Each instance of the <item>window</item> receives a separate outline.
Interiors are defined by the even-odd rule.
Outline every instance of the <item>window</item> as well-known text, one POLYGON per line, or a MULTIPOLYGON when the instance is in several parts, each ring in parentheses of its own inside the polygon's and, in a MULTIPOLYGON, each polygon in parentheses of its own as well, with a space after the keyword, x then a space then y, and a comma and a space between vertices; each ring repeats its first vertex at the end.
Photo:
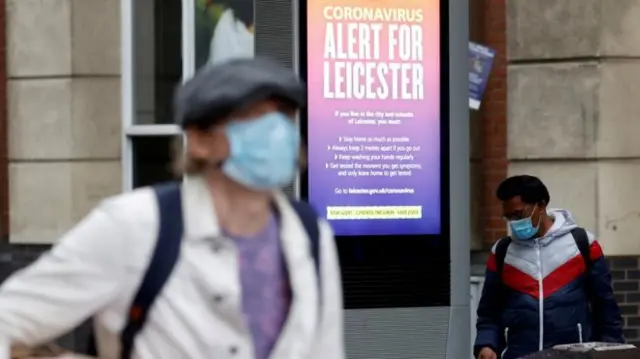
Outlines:
POLYGON ((180 83, 183 74, 182 57, 181 5, 178 1, 170 0, 168 1, 132 1, 133 15, 132 53, 133 57, 133 91, 135 115, 132 123, 139 124, 173 124, 171 105, 174 89, 180 83))
POLYGON ((182 133, 173 116, 173 93, 181 81, 192 76, 197 68, 236 57, 252 57, 254 53, 254 0, 169 0, 165 1, 122 1, 123 26, 122 30, 123 62, 122 76, 123 108, 123 187, 125 191, 134 188, 172 179, 171 167, 174 139, 182 133))
POLYGON ((175 154, 181 150, 180 146, 179 135, 177 136, 141 136, 134 138, 133 145, 133 165, 132 182, 133 188, 142 187, 156 183, 169 181, 176 178, 173 169, 173 159, 175 154))
POLYGON ((195 60, 196 68, 209 64, 222 62, 230 58, 254 56, 254 0, 203 0, 197 2, 195 17, 195 60))
POLYGON ((172 105, 173 91, 181 82, 185 68, 183 56, 184 34, 182 30, 184 7, 178 0, 168 1, 122 1, 123 26, 122 33, 123 68, 122 73, 123 115, 123 189, 126 190, 171 179, 172 139, 180 135, 180 128, 175 125, 172 113, 172 105))

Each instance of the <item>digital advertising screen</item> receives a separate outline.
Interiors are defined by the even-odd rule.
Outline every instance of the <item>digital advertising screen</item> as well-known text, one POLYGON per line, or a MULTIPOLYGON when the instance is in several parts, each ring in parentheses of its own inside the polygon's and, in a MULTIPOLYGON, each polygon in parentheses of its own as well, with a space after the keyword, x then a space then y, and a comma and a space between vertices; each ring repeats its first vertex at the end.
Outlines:
POLYGON ((337 236, 416 235, 438 235, 442 233, 441 120, 441 68, 440 0, 307 0, 306 5, 306 71, 308 90, 307 129, 308 165, 307 200, 330 222, 337 236))

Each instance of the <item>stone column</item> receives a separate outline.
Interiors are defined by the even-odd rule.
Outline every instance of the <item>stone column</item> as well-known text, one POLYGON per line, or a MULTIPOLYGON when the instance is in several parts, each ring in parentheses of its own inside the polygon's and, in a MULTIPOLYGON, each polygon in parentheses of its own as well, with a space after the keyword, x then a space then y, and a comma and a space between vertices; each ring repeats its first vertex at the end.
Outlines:
POLYGON ((9 143, 10 241, 14 243, 51 243, 75 224, 103 197, 118 193, 121 189, 120 151, 121 147, 120 55, 120 1, 113 0, 7 0, 9 143))
POLYGON ((596 233, 614 268, 618 266, 614 288, 627 316, 628 337, 631 341, 638 340, 638 332, 628 319, 633 317, 638 326, 638 258, 640 254, 640 121, 640 0, 508 0, 508 150, 510 174, 528 173, 539 176, 551 189, 551 207, 563 207, 571 210, 580 225, 596 233))

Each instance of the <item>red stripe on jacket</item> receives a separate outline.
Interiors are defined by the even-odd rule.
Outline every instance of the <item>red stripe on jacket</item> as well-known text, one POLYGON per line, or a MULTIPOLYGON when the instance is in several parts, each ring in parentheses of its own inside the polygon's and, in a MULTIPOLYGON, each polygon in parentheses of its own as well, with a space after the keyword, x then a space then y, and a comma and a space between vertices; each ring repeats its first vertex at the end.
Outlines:
MULTIPOLYGON (((543 289, 543 298, 548 298, 564 287, 580 277, 586 270, 584 259, 580 253, 557 268, 546 276, 542 281, 543 289)), ((505 263, 503 268, 502 279, 505 285, 519 292, 530 295, 537 299, 540 297, 539 281, 515 267, 509 264, 505 263)), ((596 240, 591 244, 589 254, 591 262, 603 257, 603 252, 601 247, 596 240)), ((491 253, 487 262, 487 269, 493 271, 497 271, 497 263, 495 253, 491 253)))
MULTIPOLYGON (((586 267, 584 259, 580 253, 560 266, 550 273, 542 280, 543 298, 548 298, 584 274, 586 267)), ((517 268, 505 263, 503 271, 503 281, 509 287, 519 292, 528 294, 535 298, 540 298, 539 281, 535 278, 521 271, 517 268)), ((593 246, 591 254, 597 255, 599 246, 597 244, 593 246)))

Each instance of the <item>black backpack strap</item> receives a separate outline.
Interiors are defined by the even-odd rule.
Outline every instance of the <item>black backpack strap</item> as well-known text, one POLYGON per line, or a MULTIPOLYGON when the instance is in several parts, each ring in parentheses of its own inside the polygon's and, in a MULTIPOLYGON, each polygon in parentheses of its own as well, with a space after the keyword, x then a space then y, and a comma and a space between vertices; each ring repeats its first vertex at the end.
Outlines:
POLYGON ((310 241, 311 254, 313 258, 316 272, 318 280, 320 304, 321 304, 322 294, 322 283, 320 261, 320 232, 318 222, 318 216, 316 211, 307 203, 300 201, 290 199, 290 203, 300 219, 306 231, 310 241))
POLYGON ((81 352, 78 354, 84 354, 90 357, 98 357, 97 345, 96 340, 93 324, 93 317, 88 323, 88 333, 86 341, 85 347, 80 349, 81 352))
POLYGON ((502 275, 504 263, 509 246, 512 240, 510 236, 499 239, 496 245, 495 251, 496 267, 496 271, 498 275, 499 280, 502 281, 502 275))
MULTIPOLYGON (((504 264, 507 252, 512 240, 510 236, 506 236, 498 240, 495 249, 496 273, 499 283, 497 287, 498 291, 497 295, 498 301, 497 306, 502 309, 506 305, 507 297, 507 287, 503 279, 503 274, 504 264)), ((500 335, 500 341, 499 345, 500 347, 498 353, 502 352, 506 347, 506 339, 504 335, 500 335)), ((505 329, 502 327, 501 332, 505 329)))
POLYGON ((592 311, 597 302, 593 296, 592 298, 592 292, 593 286, 590 274, 591 273, 592 263, 590 255, 590 245, 588 236, 586 230, 579 227, 575 227, 571 232, 571 233, 583 259, 585 264, 585 289, 590 302, 592 311))
POLYGON ((130 359, 136 336, 140 332, 144 325, 151 307, 167 281, 179 257, 183 228, 182 209, 180 183, 175 182, 152 187, 157 199, 159 211, 159 231, 156 244, 150 262, 137 293, 130 307, 127 324, 121 334, 121 359, 130 359))
POLYGON ((586 268, 588 274, 591 269, 592 263, 590 255, 590 245, 588 236, 586 230, 579 227, 577 227, 570 231, 583 258, 586 268))

